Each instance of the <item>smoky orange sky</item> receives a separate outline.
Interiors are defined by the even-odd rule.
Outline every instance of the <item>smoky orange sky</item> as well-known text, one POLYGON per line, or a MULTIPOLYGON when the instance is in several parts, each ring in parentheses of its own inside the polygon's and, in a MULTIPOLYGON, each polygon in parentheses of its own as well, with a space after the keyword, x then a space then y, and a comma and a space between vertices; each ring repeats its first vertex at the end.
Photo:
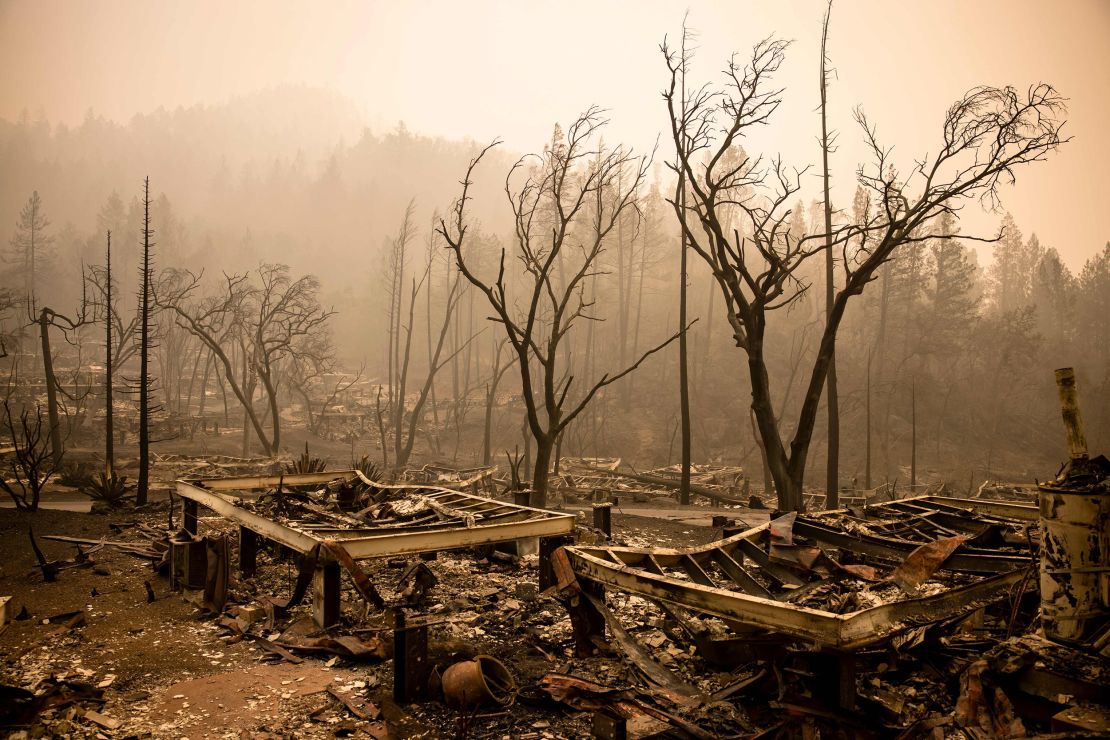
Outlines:
MULTIPOLYGON (((667 123, 660 95, 667 74, 657 47, 665 34, 678 35, 686 5, 670 2, 361 2, 78 0, 0 0, 0 117, 44 114, 51 122, 80 123, 88 110, 118 121, 159 108, 208 103, 290 82, 334 89, 353 100, 374 130, 390 129, 400 120, 416 132, 485 141, 500 135, 516 152, 539 149, 556 121, 566 121, 592 103, 609 109, 613 124, 605 137, 649 149, 667 123)), ((1025 234, 1035 232, 1074 269, 1110 239, 1110 204, 1104 179, 1110 167, 1110 1, 989 0, 900 3, 871 0, 838 0, 834 7, 829 51, 838 75, 830 92, 831 114, 842 144, 833 159, 837 202, 851 197, 855 164, 864 156, 850 113, 860 103, 904 163, 936 148, 942 113, 965 89, 977 84, 1025 86, 1042 80, 1053 84, 1071 100, 1068 131, 1075 139, 1048 162, 1021 170, 1018 185, 1003 196, 1025 234)), ((823 2, 730 1, 689 3, 689 25, 700 33, 692 81, 717 77, 730 51, 745 52, 768 34, 795 40, 779 78, 788 94, 770 129, 748 149, 781 154, 793 165, 816 163, 818 48, 823 2)), ((992 230, 998 221, 970 205, 964 215, 964 231, 992 230)), ((989 247, 978 246, 981 259, 989 259, 989 247)), ((660 158, 667 156, 666 139, 660 139, 660 158)), ((348 141, 356 132, 336 131, 348 141)))

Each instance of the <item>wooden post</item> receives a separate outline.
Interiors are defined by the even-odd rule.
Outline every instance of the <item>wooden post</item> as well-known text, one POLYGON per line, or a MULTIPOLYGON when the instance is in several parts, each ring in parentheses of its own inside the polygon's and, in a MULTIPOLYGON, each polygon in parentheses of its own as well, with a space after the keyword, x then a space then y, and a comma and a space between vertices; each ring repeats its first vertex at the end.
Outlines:
POLYGON ((183 527, 185 531, 194 536, 197 534, 198 520, 198 503, 190 499, 183 497, 183 527))
POLYGON ((568 535, 561 536, 541 537, 539 543, 539 590, 542 592, 556 584, 556 578, 551 561, 552 554, 560 547, 573 544, 573 537, 568 535))
POLYGON ((242 575, 246 577, 253 577, 256 571, 258 544, 259 537, 254 531, 240 525, 239 532, 240 532, 239 543, 239 568, 242 575))
POLYGON ((338 563, 332 562, 322 562, 317 564, 313 578, 313 599, 314 617, 316 624, 322 628, 330 627, 338 623, 340 614, 340 568, 338 563))

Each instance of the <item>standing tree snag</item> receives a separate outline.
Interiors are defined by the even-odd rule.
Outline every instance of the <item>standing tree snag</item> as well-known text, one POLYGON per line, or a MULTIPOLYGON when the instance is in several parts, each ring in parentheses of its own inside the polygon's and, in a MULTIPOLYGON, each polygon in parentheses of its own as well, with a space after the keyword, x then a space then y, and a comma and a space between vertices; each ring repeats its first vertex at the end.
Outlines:
POLYGON ((336 312, 322 308, 318 300, 319 282, 314 276, 308 275, 292 280, 287 266, 264 264, 257 270, 259 287, 253 292, 251 305, 252 313, 248 324, 251 338, 249 360, 251 368, 262 382, 269 404, 272 434, 270 440, 260 437, 267 454, 277 454, 280 449, 280 407, 278 401, 278 366, 283 359, 295 356, 302 349, 301 339, 326 330, 327 321, 336 312))
POLYGON ((606 122, 599 110, 591 107, 541 153, 522 158, 507 173, 505 188, 514 216, 514 250, 522 270, 523 289, 518 297, 509 293, 506 276, 506 249, 502 249, 496 278, 490 282, 473 272, 463 248, 469 226, 465 212, 474 169, 488 151, 500 142, 491 143, 469 164, 459 198, 454 204, 450 225, 441 218, 439 230, 453 254, 460 273, 486 297, 494 313, 490 319, 502 325, 518 362, 528 429, 536 442, 532 484, 534 506, 545 507, 548 475, 554 446, 559 436, 603 388, 631 373, 650 356, 678 338, 681 330, 640 356, 634 363, 614 374, 604 374, 573 401, 569 396, 575 376, 566 352, 560 365, 560 345, 579 319, 598 320, 590 312, 594 302, 586 298, 584 284, 588 277, 602 273, 598 261, 606 239, 644 180, 649 161, 622 147, 609 148, 600 143, 599 130, 606 122))
POLYGON ((104 315, 106 344, 105 345, 105 478, 110 479, 114 474, 115 459, 114 454, 114 413, 113 402, 114 365, 113 360, 114 349, 112 333, 114 314, 114 307, 112 295, 111 251, 111 230, 106 231, 106 260, 104 274, 104 315))
POLYGON ((47 397, 47 409, 49 424, 50 447, 55 470, 61 467, 64 449, 59 410, 59 393, 77 402, 78 398, 67 393, 58 379, 54 367, 50 336, 50 327, 59 328, 67 342, 75 343, 73 338, 81 327, 92 319, 88 314, 89 302, 86 291, 88 281, 87 274, 82 272, 82 298, 77 313, 72 317, 61 314, 46 306, 38 310, 37 315, 33 313, 35 306, 31 303, 27 303, 30 321, 38 325, 42 354, 43 374, 47 397))
MULTIPOLYGON (((827 92, 829 77, 827 49, 828 32, 833 0, 829 0, 822 27, 820 74, 820 102, 823 202, 825 236, 826 320, 831 316, 834 304, 835 288, 834 254, 831 243, 832 235, 832 206, 830 196, 830 180, 829 155, 834 149, 835 133, 830 135, 827 120, 827 92)), ((830 355, 827 376, 827 414, 828 422, 827 443, 826 508, 834 509, 839 507, 839 400, 837 386, 835 345, 830 355)))
POLYGON ((149 484, 149 449, 150 391, 152 382, 149 369, 149 354, 151 346, 152 286, 152 268, 150 262, 153 232, 150 215, 149 176, 144 179, 142 232, 143 242, 139 314, 140 343, 139 348, 140 359, 139 392, 139 466, 136 495, 136 504, 141 506, 147 503, 149 484))
POLYGON ((192 300, 203 276, 182 270, 169 270, 163 275, 161 295, 157 296, 158 305, 173 312, 177 325, 196 337, 213 355, 227 383, 243 408, 246 419, 268 456, 278 454, 280 443, 279 369, 284 361, 297 359, 301 353, 313 349, 304 339, 323 332, 334 311, 323 309, 318 300, 319 282, 309 274, 293 280, 286 265, 263 264, 256 270, 257 280, 250 274, 225 275, 221 292, 201 301, 192 300), (264 427, 265 417, 254 408, 255 380, 260 380, 268 405, 271 431, 268 435, 264 427), (243 372, 237 381, 236 358, 243 372))
POLYGON ((728 157, 750 130, 768 123, 781 101, 783 90, 768 84, 783 62, 786 42, 768 39, 757 44, 746 66, 730 59, 721 89, 704 86, 680 99, 681 57, 664 43, 661 48, 671 77, 664 93, 677 155, 670 167, 684 176, 689 188, 689 206, 671 202, 693 249, 707 262, 723 295, 736 345, 745 352, 752 391, 752 408, 782 510, 801 510, 806 461, 838 329, 850 297, 859 294, 900 246, 929 238, 931 222, 976 198, 990 208, 998 205, 999 186, 1013 181, 1016 167, 1039 160, 1060 146, 1065 101, 1049 84, 1037 84, 1021 95, 1013 88, 976 87, 951 106, 944 117, 940 151, 915 161, 909 172, 900 172, 861 111, 855 112, 873 160, 859 167, 856 178, 872 202, 864 221, 837 228, 826 244, 826 234, 791 235, 789 204, 800 188, 801 170, 789 171, 780 160, 744 157, 737 162, 728 157), (830 248, 839 248, 840 281, 817 350, 789 448, 776 422, 764 343, 769 313, 795 302, 809 287, 802 264, 830 248), (727 228, 727 211, 739 211, 741 228, 727 228))

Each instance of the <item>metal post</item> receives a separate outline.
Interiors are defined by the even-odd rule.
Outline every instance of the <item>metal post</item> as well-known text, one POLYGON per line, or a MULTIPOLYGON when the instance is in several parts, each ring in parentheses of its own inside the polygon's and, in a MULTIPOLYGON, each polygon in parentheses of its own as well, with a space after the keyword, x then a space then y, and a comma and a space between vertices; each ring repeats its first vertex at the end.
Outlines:
POLYGON ((606 503, 592 503, 594 528, 601 530, 607 538, 611 539, 611 516, 612 504, 606 503))
POLYGON ((627 740, 627 720, 613 709, 603 708, 598 710, 593 714, 592 731, 592 737, 601 740, 627 740))
POLYGON ((338 623, 340 615, 340 568, 338 563, 332 562, 320 562, 315 569, 313 579, 313 599, 314 617, 316 624, 322 628, 330 627, 338 623))
POLYGON ((398 704, 407 704, 425 695, 429 673, 428 652, 428 627, 423 625, 409 625, 402 609, 395 612, 394 631, 394 676, 393 699, 398 704))

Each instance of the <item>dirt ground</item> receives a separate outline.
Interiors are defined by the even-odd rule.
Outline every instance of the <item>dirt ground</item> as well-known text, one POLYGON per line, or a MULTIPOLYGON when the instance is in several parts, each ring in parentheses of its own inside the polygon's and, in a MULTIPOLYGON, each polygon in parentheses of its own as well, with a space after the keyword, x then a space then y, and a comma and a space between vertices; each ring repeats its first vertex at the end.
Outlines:
MULTIPOLYGON (((0 684, 31 689, 50 679, 76 681, 103 688, 103 701, 45 710, 26 731, 28 737, 143 737, 166 738, 299 737, 490 737, 537 738, 588 736, 592 715, 529 700, 525 691, 509 709, 465 717, 435 701, 399 707, 392 702, 392 659, 362 662, 331 656, 305 656, 298 665, 278 660, 249 640, 238 641, 193 603, 194 595, 172 592, 167 578, 155 574, 150 563, 107 546, 90 553, 88 564, 61 570, 55 582, 44 583, 28 541, 31 529, 48 560, 73 560, 76 546, 42 539, 45 534, 114 541, 141 541, 133 522, 164 529, 168 526, 169 503, 159 501, 141 512, 86 513, 41 509, 33 514, 0 508, 0 595, 9 595, 12 620, 0 635, 0 684), (376 706, 377 719, 358 719, 337 701, 336 696, 376 706), (83 624, 70 628, 59 625, 69 613, 83 611, 83 624), (149 602, 146 583, 154 592, 149 602)), ((517 584, 537 582, 537 562, 534 556, 516 564, 483 560, 472 551, 441 553, 427 564, 439 580, 427 614, 443 620, 430 630, 431 660, 444 666, 477 654, 492 654, 508 666, 519 688, 532 686, 547 672, 571 673, 609 685, 628 685, 632 675, 622 662, 604 658, 574 659, 570 625, 562 605, 517 584)), ((629 544, 690 545, 712 541, 716 533, 708 527, 618 512, 614 514, 614 537, 629 544)), ((262 552, 257 577, 230 585, 230 605, 249 604, 264 596, 288 595, 296 570, 276 553, 262 552)), ((409 560, 372 561, 366 569, 388 602, 409 560)), ((374 628, 345 575, 344 619, 337 632, 374 628)), ((201 533, 233 532, 231 525, 202 511, 201 533)), ((311 613, 310 598, 291 613, 291 622, 305 625, 311 613)), ((713 676, 702 676, 710 688, 717 686, 713 676)), ((382 641, 391 642, 391 631, 382 629, 382 641)))

